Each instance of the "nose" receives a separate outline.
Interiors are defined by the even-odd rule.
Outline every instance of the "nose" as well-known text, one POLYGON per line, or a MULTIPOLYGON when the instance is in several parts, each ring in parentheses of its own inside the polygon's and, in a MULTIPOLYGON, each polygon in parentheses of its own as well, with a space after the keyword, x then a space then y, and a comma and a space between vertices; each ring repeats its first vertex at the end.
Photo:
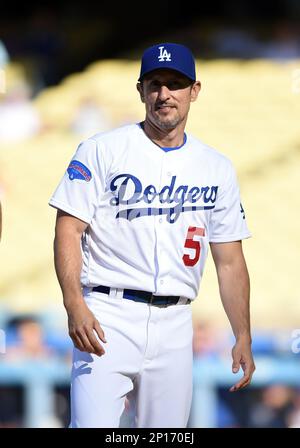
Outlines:
POLYGON ((165 85, 161 85, 160 90, 159 88, 158 96, 161 101, 166 101, 170 96, 170 92, 167 86, 165 85))

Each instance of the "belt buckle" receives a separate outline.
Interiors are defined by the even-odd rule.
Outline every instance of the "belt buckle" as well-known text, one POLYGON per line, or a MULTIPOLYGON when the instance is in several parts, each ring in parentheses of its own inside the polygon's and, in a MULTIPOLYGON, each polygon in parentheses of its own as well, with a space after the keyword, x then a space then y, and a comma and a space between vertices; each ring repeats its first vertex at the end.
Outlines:
POLYGON ((165 307, 168 305, 164 304, 156 304, 152 302, 154 302, 154 298, 156 297, 152 292, 151 295, 149 303, 150 305, 158 307, 165 307))
POLYGON ((166 303, 157 304, 153 304, 154 299, 156 296, 152 293, 151 292, 151 297, 149 303, 151 305, 156 306, 161 308, 165 308, 169 306, 170 304, 169 300, 166 299, 166 303))

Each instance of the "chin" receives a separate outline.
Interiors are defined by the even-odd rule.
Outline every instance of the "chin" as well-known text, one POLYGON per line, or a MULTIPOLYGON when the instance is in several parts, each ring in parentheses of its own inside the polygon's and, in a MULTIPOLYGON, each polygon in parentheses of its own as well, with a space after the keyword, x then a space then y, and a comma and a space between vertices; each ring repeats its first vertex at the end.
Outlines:
POLYGON ((169 130, 169 129, 173 129, 179 124, 180 120, 178 118, 176 119, 157 119, 156 122, 158 126, 162 129, 169 130))
POLYGON ((159 127, 166 130, 170 130, 176 128, 179 123, 179 121, 174 122, 174 121, 170 122, 161 122, 159 123, 159 127))

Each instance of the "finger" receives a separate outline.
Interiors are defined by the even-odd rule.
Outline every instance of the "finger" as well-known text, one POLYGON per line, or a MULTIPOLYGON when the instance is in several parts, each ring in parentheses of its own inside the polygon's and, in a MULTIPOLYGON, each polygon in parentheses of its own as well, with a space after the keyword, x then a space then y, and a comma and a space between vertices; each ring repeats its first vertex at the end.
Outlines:
MULTIPOLYGON (((245 362, 241 362, 240 364, 244 373, 247 373, 247 363, 245 362)), ((249 368, 248 370, 250 370, 249 368)))
POLYGON ((71 329, 69 329, 69 336, 71 339, 74 345, 78 350, 83 351, 84 348, 81 342, 77 337, 75 330, 71 329))
POLYGON ((243 387, 251 381, 252 371, 250 366, 246 362, 243 362, 241 363, 244 374, 240 381, 235 384, 230 390, 231 391, 235 391, 240 389, 243 387))
POLYGON ((75 347, 76 348, 81 351, 85 351, 85 349, 81 341, 76 336, 76 335, 71 336, 70 334, 70 336, 75 347))
POLYGON ((100 356, 104 354, 105 352, 105 350, 104 349, 95 336, 93 330, 89 330, 91 331, 87 331, 87 336, 89 340, 89 342, 92 346, 94 350, 95 354, 99 355, 100 356))
POLYGON ((248 374, 249 375, 244 375, 241 380, 234 385, 229 389, 230 391, 231 392, 236 391, 244 387, 249 384, 251 380, 251 376, 248 374))
POLYGON ((239 383, 235 385, 230 388, 230 392, 235 392, 244 388, 248 386, 250 383, 251 382, 250 379, 249 380, 243 383, 239 383))
POLYGON ((240 389, 242 389, 246 387, 251 383, 251 379, 250 378, 247 382, 242 385, 241 385, 240 389))
POLYGON ((101 340, 102 341, 105 343, 107 342, 105 338, 105 335, 103 330, 100 325, 98 320, 95 320, 94 328, 97 334, 101 340))
POLYGON ((84 348, 83 352, 84 351, 90 353, 94 353, 94 348, 91 344, 85 332, 85 330, 81 330, 76 333, 76 335, 79 340, 84 348))

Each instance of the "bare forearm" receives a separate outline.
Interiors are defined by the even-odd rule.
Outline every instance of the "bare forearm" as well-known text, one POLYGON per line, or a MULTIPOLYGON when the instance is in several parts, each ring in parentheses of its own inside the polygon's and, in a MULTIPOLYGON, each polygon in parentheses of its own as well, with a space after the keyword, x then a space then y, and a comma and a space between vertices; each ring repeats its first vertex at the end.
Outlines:
POLYGON ((95 331, 101 341, 106 342, 104 333, 98 321, 85 302, 82 293, 80 281, 80 277, 82 264, 81 245, 81 237, 87 226, 87 224, 61 211, 58 211, 54 244, 54 254, 56 273, 63 293, 64 303, 68 316, 68 320, 69 334, 76 348, 84 352, 92 353, 101 356, 106 352, 94 334, 95 331))
POLYGON ((69 233, 57 232, 54 241, 54 256, 56 273, 62 292, 64 300, 64 304, 66 308, 76 304, 76 302, 82 302, 82 296, 80 280, 80 276, 82 264, 82 258, 80 246, 80 236, 69 233))
POLYGON ((245 338, 251 342, 250 317, 249 303, 250 293, 250 282, 247 268, 244 260, 240 260, 223 266, 220 266, 217 271, 219 284, 220 294, 224 308, 229 320, 236 339, 245 338))
POLYGON ((226 313, 229 319, 236 341, 232 350, 232 369, 233 373, 237 373, 241 366, 244 373, 243 377, 234 385, 230 389, 231 392, 239 390, 247 386, 251 381, 252 375, 255 369, 251 348, 250 315, 249 303, 250 291, 250 286, 249 275, 243 253, 241 240, 225 243, 211 243, 211 249, 217 272, 221 299, 226 313))

